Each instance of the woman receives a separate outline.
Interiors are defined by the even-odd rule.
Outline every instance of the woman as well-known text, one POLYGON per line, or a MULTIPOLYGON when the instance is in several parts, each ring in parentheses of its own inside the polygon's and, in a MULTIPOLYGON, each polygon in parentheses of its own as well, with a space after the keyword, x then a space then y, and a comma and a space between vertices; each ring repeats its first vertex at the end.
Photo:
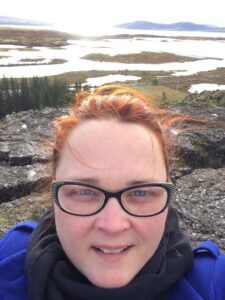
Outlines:
POLYGON ((173 142, 171 126, 178 119, 158 108, 141 94, 134 90, 117 86, 106 86, 96 90, 91 94, 81 93, 76 96, 73 107, 69 116, 65 116, 55 121, 56 133, 53 160, 52 198, 54 203, 53 214, 46 215, 37 225, 31 222, 24 222, 6 234, 0 245, 0 298, 12 300, 17 299, 45 300, 78 299, 183 299, 225 299, 225 286, 224 282, 225 262, 224 256, 220 254, 216 245, 207 243, 196 249, 194 256, 188 241, 179 229, 177 216, 171 205, 174 188, 169 177, 172 159, 173 142))

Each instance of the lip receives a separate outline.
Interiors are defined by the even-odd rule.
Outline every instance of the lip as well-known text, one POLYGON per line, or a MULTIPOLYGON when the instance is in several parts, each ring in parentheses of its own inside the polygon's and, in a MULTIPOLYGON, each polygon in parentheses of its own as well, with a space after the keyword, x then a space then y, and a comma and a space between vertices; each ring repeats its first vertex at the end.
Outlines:
POLYGON ((109 262, 115 262, 124 258, 128 255, 131 250, 133 246, 134 245, 130 245, 126 244, 126 245, 116 245, 111 246, 107 245, 93 245, 91 248, 94 253, 102 260, 109 262))

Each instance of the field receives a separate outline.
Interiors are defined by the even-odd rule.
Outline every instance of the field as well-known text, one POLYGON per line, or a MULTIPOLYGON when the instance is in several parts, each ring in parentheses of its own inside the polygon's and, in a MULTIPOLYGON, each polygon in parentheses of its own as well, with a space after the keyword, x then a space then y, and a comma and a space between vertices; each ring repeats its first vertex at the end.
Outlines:
MULTIPOLYGON (((75 71, 53 76, 64 80, 70 84, 77 82, 84 83, 87 78, 118 74, 125 75, 132 75, 140 77, 135 86, 151 96, 157 102, 163 101, 168 102, 178 101, 187 95, 188 90, 192 84, 201 83, 213 83, 224 84, 225 72, 225 68, 219 68, 212 71, 200 72, 190 76, 171 76, 172 72, 158 71, 141 71, 137 70, 131 71, 127 70, 109 71, 98 71, 94 70, 88 71, 75 71)), ((83 37, 66 33, 49 30, 37 30, 9 28, 0 28, 0 53, 3 52, 1 58, 6 57, 6 53, 11 49, 10 46, 6 48, 1 47, 1 45, 11 45, 26 46, 23 48, 15 48, 19 51, 38 51, 33 47, 47 47, 60 50, 64 46, 68 45, 68 39, 75 39, 79 41, 83 37)), ((197 58, 177 55, 165 52, 142 52, 140 53, 124 54, 110 56, 105 54, 97 53, 91 53, 82 58, 98 61, 125 63, 143 63, 141 64, 149 63, 158 64, 172 62, 183 62, 195 60, 197 58)), ((111 39, 127 39, 135 37, 132 35, 124 35, 107 36, 89 37, 90 40, 111 39)), ((34 65, 39 64, 44 64, 43 60, 30 59, 28 58, 18 63, 34 65)), ((191 37, 193 40, 223 40, 225 38, 191 37)), ((158 37, 162 38, 165 36, 157 35, 159 36, 143 35, 139 34, 134 38, 141 39, 152 37, 158 37)), ((55 58, 47 64, 65 63, 65 60, 55 58)), ((190 37, 178 36, 177 39, 190 39, 190 37)), ((125 84, 134 85, 134 81, 130 82, 128 80, 125 84)))
POLYGON ((154 100, 158 102, 164 101, 170 102, 174 102, 182 100, 186 96, 191 85, 204 82, 205 83, 211 83, 224 84, 225 72, 225 68, 219 68, 212 71, 200 72, 191 76, 171 76, 170 72, 156 71, 128 71, 130 70, 122 71, 94 71, 70 72, 58 75, 55 77, 62 79, 71 84, 78 82, 84 82, 88 78, 104 76, 111 74, 116 75, 116 74, 137 76, 141 78, 138 82, 134 83, 133 81, 126 81, 125 83, 131 86, 138 88, 149 95, 154 100))
POLYGON ((75 38, 71 34, 59 32, 51 30, 38 30, 24 29, 6 28, 8 27, 1 28, 0 26, 0 46, 1 44, 10 45, 19 45, 29 47, 33 47, 37 46, 44 47, 58 47, 68 45, 68 44, 67 40, 73 38, 71 37, 75 38))
POLYGON ((163 104, 168 104, 172 103, 179 102, 184 99, 187 94, 184 92, 180 92, 165 86, 158 85, 156 86, 144 85, 140 85, 135 88, 137 88, 150 97, 152 100, 160 105, 163 104))
POLYGON ((95 53, 89 54, 81 58, 95 61, 108 62, 125 63, 138 64, 136 63, 143 64, 157 64, 175 62, 182 62, 193 61, 198 60, 198 59, 190 57, 177 55, 169 53, 163 52, 143 52, 139 53, 128 54, 124 54, 112 55, 114 56, 99 53, 95 53))

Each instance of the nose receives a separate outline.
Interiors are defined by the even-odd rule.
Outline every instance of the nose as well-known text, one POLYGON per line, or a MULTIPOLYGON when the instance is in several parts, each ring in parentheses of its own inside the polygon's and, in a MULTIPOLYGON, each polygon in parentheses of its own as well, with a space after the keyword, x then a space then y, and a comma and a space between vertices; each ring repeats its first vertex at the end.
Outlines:
POLYGON ((95 227, 103 231, 108 234, 114 234, 122 232, 126 230, 130 227, 130 220, 129 222, 130 217, 121 207, 116 198, 110 198, 103 210, 99 212, 96 216, 96 218, 95 227))

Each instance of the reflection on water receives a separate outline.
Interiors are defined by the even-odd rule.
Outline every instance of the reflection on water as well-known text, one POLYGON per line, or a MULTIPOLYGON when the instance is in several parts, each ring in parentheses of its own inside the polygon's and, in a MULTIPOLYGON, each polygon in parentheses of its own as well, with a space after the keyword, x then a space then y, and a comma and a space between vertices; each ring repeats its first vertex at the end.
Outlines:
POLYGON ((134 76, 129 76, 117 74, 118 75, 110 75, 93 78, 88 78, 86 81, 88 85, 93 86, 99 86, 103 84, 110 83, 118 81, 122 82, 123 81, 136 81, 141 78, 140 77, 134 76))
POLYGON ((211 91, 221 90, 225 90, 225 85, 211 84, 205 83, 201 83, 203 84, 196 84, 192 85, 188 91, 191 93, 201 93, 201 92, 206 90, 211 91))
MULTIPOLYGON (((225 41, 195 40, 182 40, 175 38, 178 36, 192 35, 193 36, 218 36, 225 37, 225 33, 212 33, 180 32, 144 31, 115 29, 110 33, 148 34, 167 35, 167 38, 157 37, 139 38, 134 36, 128 39, 116 39, 108 38, 101 40, 90 40, 86 38, 79 40, 70 41, 71 45, 62 47, 60 49, 53 49, 45 47, 35 47, 36 51, 18 51, 19 46, 14 46, 16 48, 6 52, 0 51, 0 77, 25 77, 54 75, 66 72, 75 71, 102 70, 146 70, 157 71, 161 70, 168 71, 172 71, 175 76, 189 75, 201 71, 213 70, 219 67, 225 67, 225 41), (182 55, 195 57, 202 59, 192 62, 156 64, 127 64, 90 61, 81 58, 90 53, 101 53, 111 55, 130 53, 137 53, 142 51, 167 52, 182 55), (45 59, 41 62, 47 63, 56 58, 68 60, 66 63, 54 65, 20 66, 13 66, 9 67, 8 64, 16 64, 21 63, 21 59, 45 59), (7 58, 1 58, 1 56, 10 56, 7 58)), ((10 45, 4 45, 10 48, 14 47, 10 45)))

